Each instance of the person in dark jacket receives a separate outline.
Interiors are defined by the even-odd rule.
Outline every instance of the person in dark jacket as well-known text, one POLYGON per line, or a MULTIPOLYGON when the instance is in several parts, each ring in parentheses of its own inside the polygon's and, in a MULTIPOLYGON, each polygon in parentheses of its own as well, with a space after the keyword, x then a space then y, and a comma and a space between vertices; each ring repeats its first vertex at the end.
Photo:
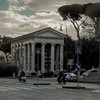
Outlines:
POLYGON ((24 69, 22 69, 19 76, 22 77, 26 76, 25 75, 25 72, 22 70, 24 69))
POLYGON ((66 82, 66 76, 65 71, 61 70, 58 75, 57 80, 59 84, 62 82, 65 84, 66 82))
POLYGON ((19 82, 23 81, 24 83, 26 80, 26 75, 23 69, 19 72, 19 82))

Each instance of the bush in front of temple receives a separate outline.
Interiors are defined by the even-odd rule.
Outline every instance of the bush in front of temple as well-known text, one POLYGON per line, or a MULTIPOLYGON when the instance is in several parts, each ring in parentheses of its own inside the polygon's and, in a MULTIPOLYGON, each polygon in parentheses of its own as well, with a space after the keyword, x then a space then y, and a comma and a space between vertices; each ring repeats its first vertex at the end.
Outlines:
POLYGON ((4 65, 0 65, 0 77, 11 77, 15 74, 16 77, 18 74, 18 67, 10 64, 2 64, 4 65))

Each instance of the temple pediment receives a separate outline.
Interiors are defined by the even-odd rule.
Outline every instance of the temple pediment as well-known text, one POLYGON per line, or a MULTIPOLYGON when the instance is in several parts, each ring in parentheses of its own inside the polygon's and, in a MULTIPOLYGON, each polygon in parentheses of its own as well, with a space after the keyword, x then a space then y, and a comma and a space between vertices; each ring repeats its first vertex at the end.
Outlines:
POLYGON ((38 32, 38 31, 32 35, 35 35, 33 36, 46 37, 50 37, 53 38, 51 37, 58 38, 64 38, 64 34, 60 33, 60 32, 55 30, 51 28, 48 28, 44 29, 38 32))
POLYGON ((37 34, 38 36, 45 37, 58 37, 60 36, 54 33, 55 32, 48 31, 48 32, 37 34))
MULTIPOLYGON (((42 40, 42 37, 44 41, 48 41, 44 39, 50 39, 48 40, 52 39, 50 40, 55 39, 60 39, 61 40, 62 38, 62 42, 65 36, 64 34, 56 30, 49 27, 47 28, 41 29, 28 34, 17 37, 12 40, 12 42, 17 41, 23 41, 28 40, 32 39, 30 40, 35 39, 41 38, 42 40)), ((37 41, 38 41, 38 40, 37 39, 37 41)))

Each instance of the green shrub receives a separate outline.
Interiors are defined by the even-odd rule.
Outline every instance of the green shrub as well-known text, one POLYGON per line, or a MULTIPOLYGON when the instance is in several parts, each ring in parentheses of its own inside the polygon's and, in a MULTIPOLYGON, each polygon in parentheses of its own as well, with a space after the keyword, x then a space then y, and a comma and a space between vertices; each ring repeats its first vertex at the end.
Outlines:
POLYGON ((13 65, 5 64, 4 65, 0 65, 0 77, 6 77, 13 76, 13 74, 14 72, 16 77, 18 73, 18 67, 13 65))

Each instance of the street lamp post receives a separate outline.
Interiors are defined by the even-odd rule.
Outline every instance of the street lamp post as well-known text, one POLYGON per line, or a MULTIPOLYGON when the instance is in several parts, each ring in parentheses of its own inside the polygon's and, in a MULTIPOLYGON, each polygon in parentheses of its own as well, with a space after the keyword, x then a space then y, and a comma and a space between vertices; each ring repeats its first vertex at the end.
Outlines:
MULTIPOLYGON (((66 32, 66 47, 65 51, 64 56, 66 56, 66 66, 67 66, 67 23, 63 21, 61 21, 59 22, 60 26, 60 31, 64 30, 63 29, 63 26, 65 26, 66 32)), ((66 68, 67 68, 67 67, 66 67, 66 68)))

